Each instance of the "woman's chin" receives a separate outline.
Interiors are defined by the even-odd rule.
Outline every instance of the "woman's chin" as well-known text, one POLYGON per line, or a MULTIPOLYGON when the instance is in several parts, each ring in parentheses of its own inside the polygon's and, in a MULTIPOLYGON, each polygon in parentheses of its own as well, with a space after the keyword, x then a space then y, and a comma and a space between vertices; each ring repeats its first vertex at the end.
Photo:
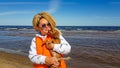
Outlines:
POLYGON ((46 31, 45 34, 48 34, 50 32, 46 31))

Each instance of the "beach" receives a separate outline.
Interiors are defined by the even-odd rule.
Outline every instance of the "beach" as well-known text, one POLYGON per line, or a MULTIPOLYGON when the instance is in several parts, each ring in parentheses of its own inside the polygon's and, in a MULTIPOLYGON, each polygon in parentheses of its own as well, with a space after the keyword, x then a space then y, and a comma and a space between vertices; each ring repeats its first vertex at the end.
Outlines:
MULTIPOLYGON (((67 31, 63 30, 62 33, 62 34, 65 38, 70 44, 72 48, 71 52, 67 55, 64 56, 70 56, 72 59, 68 61, 66 61, 67 64, 67 68, 120 68, 120 35, 120 31, 104 31, 80 30, 76 31, 72 30, 73 31, 67 31)), ((0 36, 1 37, 0 40, 1 40, 0 45, 0 63, 0 67, 5 68, 34 68, 32 67, 32 63, 29 59, 27 55, 28 55, 28 52, 31 41, 34 36, 35 32, 33 30, 29 29, 26 29, 22 30, 1 30, 0 32, 2 33, 0 36)))
POLYGON ((32 64, 29 60, 27 56, 25 56, 17 54, 10 53, 2 52, 1 50, 0 55, 0 67, 3 68, 33 68, 32 65, 32 64))

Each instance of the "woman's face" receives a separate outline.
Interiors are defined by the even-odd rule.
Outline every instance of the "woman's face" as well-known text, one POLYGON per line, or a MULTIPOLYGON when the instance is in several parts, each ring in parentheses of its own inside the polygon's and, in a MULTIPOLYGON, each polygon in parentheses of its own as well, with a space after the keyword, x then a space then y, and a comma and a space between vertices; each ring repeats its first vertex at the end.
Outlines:
POLYGON ((42 18, 39 22, 38 29, 42 36, 43 35, 47 35, 49 31, 50 29, 51 31, 51 26, 49 22, 44 18, 42 18))

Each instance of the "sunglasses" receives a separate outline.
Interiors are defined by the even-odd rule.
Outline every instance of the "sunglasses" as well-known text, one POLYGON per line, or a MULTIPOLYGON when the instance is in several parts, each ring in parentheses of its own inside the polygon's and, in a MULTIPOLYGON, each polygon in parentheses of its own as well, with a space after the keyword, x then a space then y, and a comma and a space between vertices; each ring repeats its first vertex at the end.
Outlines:
POLYGON ((52 25, 49 23, 47 24, 42 24, 42 28, 44 28, 48 26, 49 27, 52 25))

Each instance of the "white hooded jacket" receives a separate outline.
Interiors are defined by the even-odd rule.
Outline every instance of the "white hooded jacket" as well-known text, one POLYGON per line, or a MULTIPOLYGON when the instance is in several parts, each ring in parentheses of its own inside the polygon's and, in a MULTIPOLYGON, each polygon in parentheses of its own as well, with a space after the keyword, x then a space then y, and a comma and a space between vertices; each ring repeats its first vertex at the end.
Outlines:
MULTIPOLYGON (((45 60, 46 56, 42 55, 38 55, 36 51, 36 45, 35 41, 36 41, 35 37, 34 37, 31 42, 29 53, 29 57, 32 62, 38 64, 45 64, 45 60)), ((69 43, 66 41, 62 35, 60 35, 60 37, 61 43, 59 44, 54 44, 54 46, 53 50, 61 54, 67 54, 71 51, 71 47, 69 43)), ((36 34, 36 36, 38 36, 42 38, 43 40, 48 36, 43 36, 39 34, 36 34)))

